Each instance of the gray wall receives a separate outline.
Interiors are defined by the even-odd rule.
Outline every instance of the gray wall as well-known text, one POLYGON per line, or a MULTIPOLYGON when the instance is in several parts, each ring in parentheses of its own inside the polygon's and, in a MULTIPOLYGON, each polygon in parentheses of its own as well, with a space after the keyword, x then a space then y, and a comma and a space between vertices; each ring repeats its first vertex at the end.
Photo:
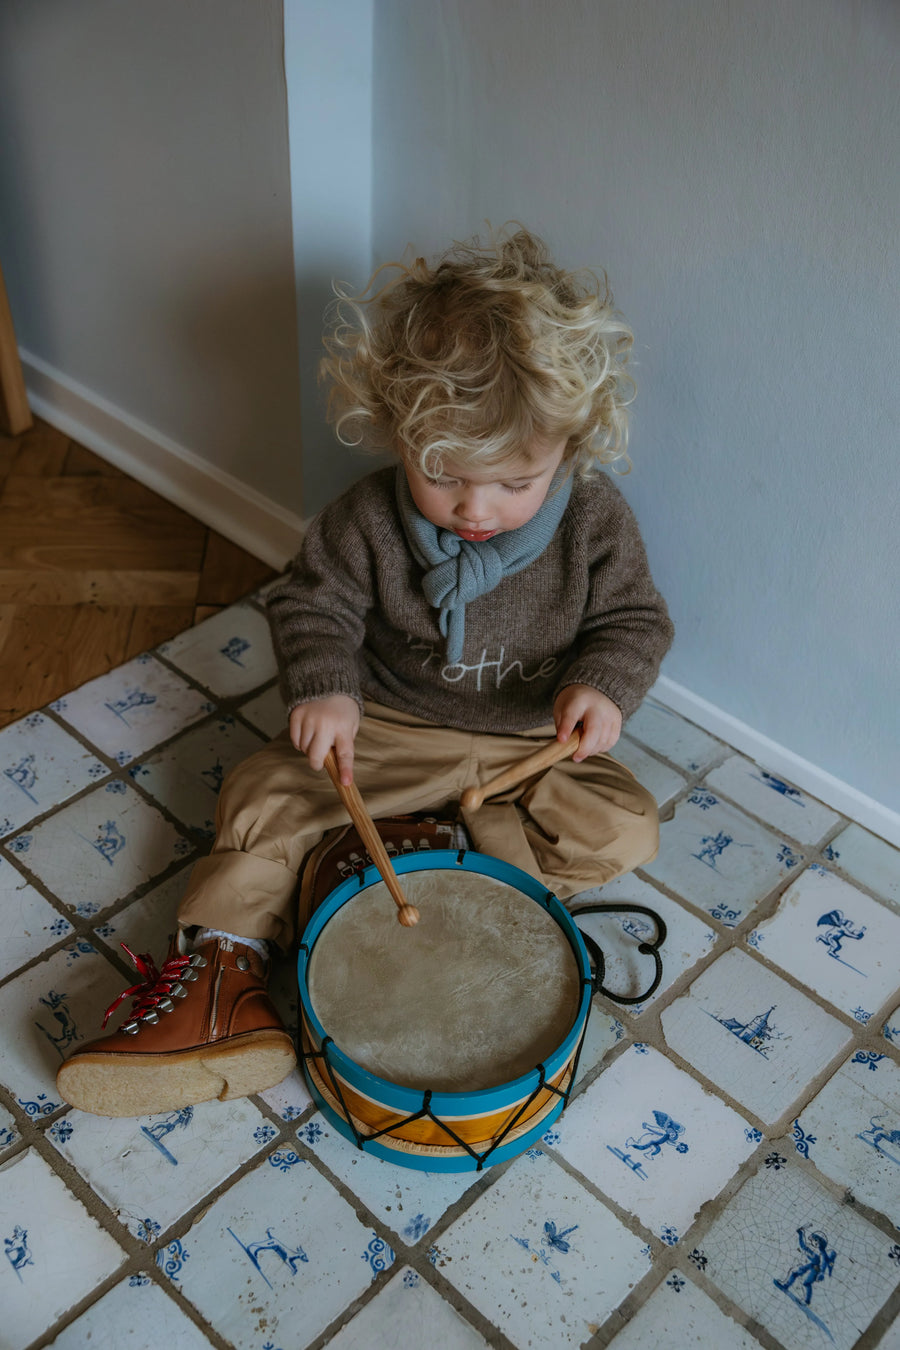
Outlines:
POLYGON ((192 452, 296 512, 301 506, 299 399, 287 123, 280 0, 6 0, 0 9, 0 250, 20 345, 68 377, 192 452))
POLYGON ((617 302, 636 329, 639 395, 633 418, 633 473, 620 481, 640 519, 659 584, 669 600, 679 631, 664 673, 753 728, 894 809, 900 808, 897 695, 898 615, 898 290, 900 10, 889 0, 554 0, 380 0, 375 17, 374 261, 395 257, 409 240, 424 252, 514 216, 545 235, 561 262, 606 267, 617 302))

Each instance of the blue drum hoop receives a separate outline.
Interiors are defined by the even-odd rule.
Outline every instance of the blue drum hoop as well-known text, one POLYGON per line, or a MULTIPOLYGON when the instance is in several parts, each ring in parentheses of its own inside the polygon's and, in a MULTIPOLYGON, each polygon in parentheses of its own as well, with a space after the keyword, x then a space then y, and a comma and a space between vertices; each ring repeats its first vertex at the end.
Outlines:
POLYGON ((313 1048, 300 1047, 308 1084, 317 1104, 336 1129, 360 1149, 405 1166, 434 1171, 478 1171, 519 1154, 541 1137, 566 1106, 577 1072, 594 986, 585 940, 570 915, 554 894, 524 871, 504 861, 469 850, 430 850, 393 859, 398 875, 428 870, 456 870, 483 875, 507 884, 539 904, 551 915, 567 940, 576 963, 580 989, 577 1012, 571 1028, 555 1051, 528 1073, 494 1088, 455 1092, 421 1090, 395 1084, 368 1071, 343 1052, 328 1035, 311 1003, 307 976, 309 963, 318 938, 337 911, 362 891, 382 880, 374 865, 339 884, 313 914, 303 934, 298 958, 298 981, 302 1016, 310 1031, 313 1048), (406 1113, 403 1121, 366 1135, 357 1130, 348 1107, 344 1116, 322 1095, 309 1061, 342 1098, 338 1078, 348 1083, 360 1094, 393 1111, 406 1113), (434 1119, 459 1147, 419 1153, 414 1145, 381 1142, 393 1128, 424 1116, 434 1119), (453 1133, 452 1122, 495 1113, 523 1101, 523 1106, 484 1151, 479 1152, 453 1133), (528 1127, 517 1128, 519 1119, 541 1093, 551 1093, 555 1099, 528 1127), (565 1086, 552 1086, 552 1079, 562 1073, 565 1086))

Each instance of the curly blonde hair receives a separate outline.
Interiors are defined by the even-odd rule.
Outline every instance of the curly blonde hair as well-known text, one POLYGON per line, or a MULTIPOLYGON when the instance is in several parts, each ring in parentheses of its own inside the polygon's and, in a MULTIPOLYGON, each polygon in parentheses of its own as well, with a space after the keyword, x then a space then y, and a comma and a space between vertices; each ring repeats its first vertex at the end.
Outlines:
POLYGON ((336 287, 319 375, 329 384, 329 416, 342 443, 391 450, 430 477, 440 475, 445 457, 458 466, 493 467, 524 457, 535 444, 566 438, 565 461, 582 475, 620 459, 627 466, 627 409, 634 396, 634 382, 626 368, 633 335, 613 306, 605 275, 560 270, 552 262, 544 242, 524 229, 504 227, 485 246, 477 239, 455 244, 431 266, 422 258, 383 265, 358 296, 336 287))

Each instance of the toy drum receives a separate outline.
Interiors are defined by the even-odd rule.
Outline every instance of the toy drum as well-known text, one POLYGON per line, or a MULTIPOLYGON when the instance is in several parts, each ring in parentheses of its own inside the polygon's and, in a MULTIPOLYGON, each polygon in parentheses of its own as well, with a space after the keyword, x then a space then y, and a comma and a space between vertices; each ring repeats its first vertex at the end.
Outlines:
POLYGON ((315 1101, 337 1130, 363 1150, 402 1165, 432 1171, 476 1171, 514 1156, 538 1140, 564 1108, 575 1077, 592 995, 591 970, 582 936, 562 904, 536 880, 512 865, 472 851, 431 850, 393 860, 409 902, 419 908, 420 920, 414 928, 399 928, 392 899, 374 866, 340 884, 318 908, 306 928, 300 950, 301 1047, 306 1075, 315 1101))

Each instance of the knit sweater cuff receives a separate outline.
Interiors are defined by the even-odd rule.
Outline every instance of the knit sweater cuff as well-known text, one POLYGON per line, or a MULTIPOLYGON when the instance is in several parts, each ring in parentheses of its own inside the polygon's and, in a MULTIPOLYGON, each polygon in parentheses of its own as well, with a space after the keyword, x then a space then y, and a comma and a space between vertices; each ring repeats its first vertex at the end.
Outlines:
POLYGON ((348 672, 337 670, 304 674, 288 671, 284 672, 282 679, 282 691, 288 713, 301 704, 343 694, 353 699, 363 711, 363 700, 357 677, 348 672))
POLYGON ((621 711, 624 723, 638 709, 647 691, 642 687, 636 687, 633 675, 629 678, 617 672, 599 670, 596 662, 587 661, 581 662, 577 661, 568 667, 563 678, 558 685, 554 693, 554 698, 565 688, 574 684, 582 684, 597 690, 615 703, 621 711))

